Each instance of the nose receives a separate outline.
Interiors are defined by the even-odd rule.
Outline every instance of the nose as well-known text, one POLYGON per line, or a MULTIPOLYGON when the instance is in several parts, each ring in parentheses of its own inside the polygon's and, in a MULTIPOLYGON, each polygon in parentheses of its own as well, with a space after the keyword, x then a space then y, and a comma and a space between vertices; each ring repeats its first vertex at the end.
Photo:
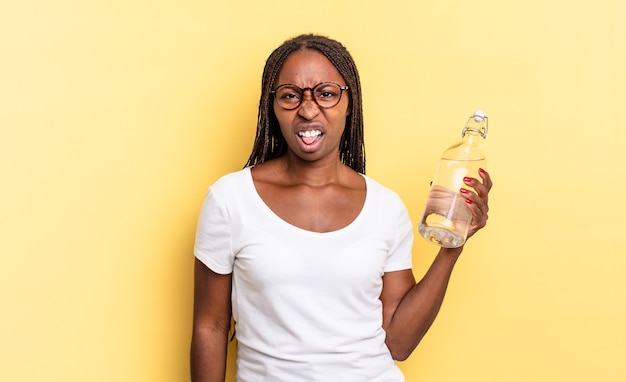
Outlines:
POLYGON ((310 90, 307 90, 303 95, 302 101, 298 108, 298 114, 302 117, 308 120, 312 119, 320 113, 320 109, 313 97, 310 90))

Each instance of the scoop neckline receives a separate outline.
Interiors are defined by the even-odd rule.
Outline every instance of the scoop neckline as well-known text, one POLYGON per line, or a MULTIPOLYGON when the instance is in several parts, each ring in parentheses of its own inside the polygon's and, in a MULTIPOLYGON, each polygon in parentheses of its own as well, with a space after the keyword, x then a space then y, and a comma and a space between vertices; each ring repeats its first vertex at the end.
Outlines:
POLYGON ((358 173, 365 180, 366 193, 364 202, 357 216, 347 225, 336 230, 324 232, 311 231, 297 226, 288 222, 274 212, 264 201, 259 194, 254 183, 251 170, 252 167, 247 167, 243 170, 247 173, 247 181, 249 185, 251 193, 264 214, 273 220, 293 231, 316 236, 331 236, 340 234, 351 230, 359 223, 368 208, 369 204, 370 185, 369 180, 364 174, 358 173))

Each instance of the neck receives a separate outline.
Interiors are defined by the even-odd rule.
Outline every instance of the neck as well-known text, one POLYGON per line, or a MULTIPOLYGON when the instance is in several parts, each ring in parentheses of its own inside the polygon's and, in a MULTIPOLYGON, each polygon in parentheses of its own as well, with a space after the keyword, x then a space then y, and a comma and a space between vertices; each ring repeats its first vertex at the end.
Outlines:
POLYGON ((346 166, 340 161, 338 156, 317 161, 306 161, 288 153, 277 160, 281 161, 277 170, 285 181, 292 184, 304 184, 312 186, 321 186, 333 183, 339 183, 342 171, 346 170, 346 166))

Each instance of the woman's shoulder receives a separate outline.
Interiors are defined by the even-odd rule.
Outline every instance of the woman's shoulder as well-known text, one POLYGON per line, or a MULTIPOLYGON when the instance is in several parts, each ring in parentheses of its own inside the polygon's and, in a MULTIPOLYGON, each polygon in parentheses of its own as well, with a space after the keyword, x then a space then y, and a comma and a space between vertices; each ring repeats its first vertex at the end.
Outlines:
POLYGON ((392 205, 403 206, 404 204, 401 198, 398 193, 391 188, 368 176, 362 175, 364 178, 366 183, 368 198, 377 202, 377 204, 383 204, 392 205))
POLYGON ((215 191, 232 189, 234 187, 240 187, 246 184, 246 183, 250 177, 250 168, 246 167, 246 168, 228 173, 223 175, 214 182, 210 187, 210 189, 215 191))
POLYGON ((397 195, 397 193, 392 189, 386 185, 383 184, 377 180, 373 178, 363 174, 361 174, 365 180, 368 191, 372 191, 386 195, 397 195))

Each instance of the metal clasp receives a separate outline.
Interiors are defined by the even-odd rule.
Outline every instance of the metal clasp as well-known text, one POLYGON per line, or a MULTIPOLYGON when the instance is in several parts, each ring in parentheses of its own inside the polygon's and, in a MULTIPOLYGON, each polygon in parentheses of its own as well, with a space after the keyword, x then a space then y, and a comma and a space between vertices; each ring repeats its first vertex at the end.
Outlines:
POLYGON ((474 115, 470 117, 469 117, 462 131, 462 137, 464 137, 467 131, 472 131, 479 133, 483 138, 486 138, 488 131, 488 117, 486 116, 474 115), (480 129, 473 128, 469 128, 469 124, 471 120, 476 117, 479 117, 485 121, 484 127, 480 129))

